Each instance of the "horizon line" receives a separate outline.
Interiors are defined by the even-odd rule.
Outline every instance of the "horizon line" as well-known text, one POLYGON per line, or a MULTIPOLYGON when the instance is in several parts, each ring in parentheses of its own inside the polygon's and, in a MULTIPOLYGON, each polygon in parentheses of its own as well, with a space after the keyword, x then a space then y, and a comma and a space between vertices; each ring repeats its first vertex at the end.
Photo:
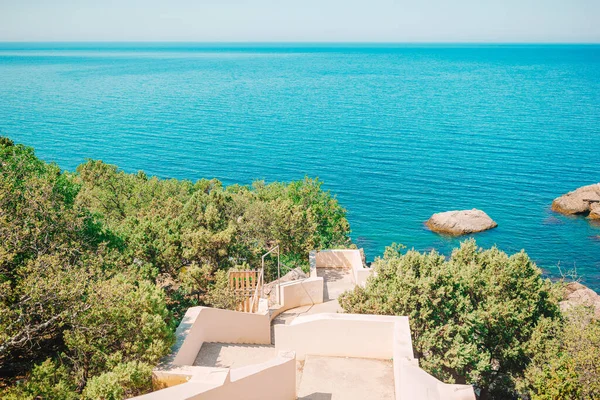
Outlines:
POLYGON ((233 44, 237 45, 250 44, 273 45, 301 44, 312 45, 325 45, 330 44, 341 45, 348 44, 355 45, 359 44, 396 45, 600 45, 600 41, 217 41, 171 40, 74 40, 0 40, 0 44, 201 44, 212 45, 233 44))

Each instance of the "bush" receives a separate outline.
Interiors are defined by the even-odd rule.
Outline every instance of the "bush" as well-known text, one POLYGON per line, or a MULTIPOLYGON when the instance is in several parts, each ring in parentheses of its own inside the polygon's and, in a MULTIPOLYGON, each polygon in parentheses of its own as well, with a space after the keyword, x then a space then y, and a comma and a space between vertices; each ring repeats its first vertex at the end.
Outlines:
POLYGON ((23 400, 46 399, 76 400, 79 397, 67 368, 52 360, 49 359, 33 368, 27 380, 8 389, 1 397, 5 400, 23 400))
POLYGON ((466 383, 475 385, 481 399, 516 397, 516 378, 521 376, 529 361, 528 345, 538 324, 545 319, 559 319, 558 294, 549 281, 542 279, 541 272, 524 252, 509 256, 495 248, 485 250, 477 248, 474 240, 462 242, 460 248, 454 250, 449 260, 435 252, 425 254, 412 250, 402 254, 399 246, 387 247, 383 258, 375 260, 376 275, 369 279, 365 288, 358 287, 353 291, 344 293, 339 300, 345 312, 409 316, 414 349, 422 367, 436 377, 449 383, 466 383))
POLYGON ((533 400, 574 399, 600 399, 600 321, 594 319, 592 310, 580 305, 567 311, 565 320, 548 321, 540 327, 532 344, 532 360, 525 372, 525 377, 520 383, 520 389, 524 396, 529 396, 533 400))
POLYGON ((83 393, 83 398, 91 400, 118 400, 136 396, 152 391, 152 366, 148 364, 137 362, 130 362, 118 365, 110 371, 90 379, 83 393))

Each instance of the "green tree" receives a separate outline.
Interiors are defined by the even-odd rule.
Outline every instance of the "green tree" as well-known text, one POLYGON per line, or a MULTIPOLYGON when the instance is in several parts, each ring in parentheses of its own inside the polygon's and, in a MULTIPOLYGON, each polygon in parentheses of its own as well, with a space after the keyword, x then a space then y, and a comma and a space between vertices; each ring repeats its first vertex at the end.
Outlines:
POLYGON ((520 382, 519 388, 522 394, 532 400, 587 399, 600 399, 600 321, 594 318, 593 311, 583 305, 567 310, 564 320, 548 320, 541 324, 535 334, 531 344, 532 359, 525 372, 525 376, 520 382))
POLYGON ((49 359, 33 368, 27 380, 7 389, 4 393, 0 393, 4 400, 25 400, 48 399, 74 400, 79 398, 75 385, 72 380, 68 369, 59 363, 49 359))
POLYGON ((475 385, 481 399, 516 397, 516 378, 522 375, 530 359, 528 343, 541 320, 560 318, 556 293, 549 281, 542 279, 541 272, 523 251, 510 256, 495 248, 485 250, 478 248, 474 240, 469 240, 453 251, 449 260, 435 252, 425 254, 412 250, 402 254, 398 246, 387 247, 384 257, 375 261, 376 275, 369 280, 365 288, 358 288, 342 295, 339 301, 346 312, 409 316, 414 349, 422 367, 441 380, 451 383, 466 383, 475 385))
POLYGON ((140 362, 152 365, 168 352, 173 340, 173 321, 167 309, 164 294, 153 282, 145 279, 149 275, 144 265, 136 263, 126 264, 121 252, 122 242, 118 236, 104 226, 101 219, 77 200, 80 187, 72 175, 61 172, 57 165, 45 163, 35 157, 32 149, 0 139, 0 272, 0 373, 8 383, 13 376, 26 376, 25 381, 9 389, 5 394, 8 398, 78 398, 89 379, 110 371, 121 363, 140 362))
POLYGON ((97 281, 87 294, 84 310, 73 317, 69 322, 69 328, 63 332, 66 348, 62 354, 71 365, 78 380, 78 389, 83 390, 89 378, 111 369, 117 364, 125 362, 140 361, 153 365, 157 364, 161 357, 168 353, 174 341, 173 328, 167 324, 169 316, 164 299, 164 293, 153 284, 145 281, 135 282, 123 275, 117 275, 109 279, 97 281))
MULTIPOLYGON (((98 264, 106 253, 106 246, 102 243, 109 243, 111 238, 87 210, 75 204, 78 186, 55 165, 45 163, 36 158, 32 149, 5 141, 0 147, 0 271, 0 369, 9 357, 13 368, 23 359, 36 359, 32 349, 47 349, 52 352, 60 343, 60 332, 69 315, 82 308, 79 299, 85 288, 91 270, 82 267, 86 262, 98 264)), ((41 360, 45 359, 44 351, 36 351, 41 360)))

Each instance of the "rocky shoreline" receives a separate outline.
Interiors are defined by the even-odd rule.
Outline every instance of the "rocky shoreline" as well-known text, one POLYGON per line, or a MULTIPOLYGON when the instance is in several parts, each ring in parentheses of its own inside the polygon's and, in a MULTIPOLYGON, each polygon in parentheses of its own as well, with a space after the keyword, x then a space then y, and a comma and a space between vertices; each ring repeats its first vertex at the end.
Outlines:
POLYGON ((566 285, 563 299, 560 303, 561 310, 565 311, 572 307, 584 305, 594 309, 595 318, 600 319, 600 296, 595 291, 578 282, 571 282, 566 285))

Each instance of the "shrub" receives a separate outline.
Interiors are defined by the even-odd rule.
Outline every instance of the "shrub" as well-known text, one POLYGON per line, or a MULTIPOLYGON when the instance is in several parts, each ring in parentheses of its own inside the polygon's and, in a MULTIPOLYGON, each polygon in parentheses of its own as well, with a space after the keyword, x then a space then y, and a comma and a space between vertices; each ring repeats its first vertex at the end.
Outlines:
POLYGON ((484 250, 478 248, 474 240, 469 240, 453 251, 449 261, 436 252, 422 253, 412 250, 402 254, 399 246, 387 247, 383 258, 375 260, 376 275, 369 279, 365 288, 358 288, 342 295, 339 300, 345 312, 409 316, 414 349, 422 367, 436 377, 450 383, 466 383, 475 385, 481 399, 516 397, 516 377, 521 376, 529 361, 528 344, 538 324, 545 318, 554 319, 559 318, 558 295, 549 281, 542 279, 541 272, 523 251, 510 256, 495 248, 484 250))
POLYGON ((152 370, 152 366, 146 363, 134 362, 127 362, 129 363, 120 364, 111 370, 93 378, 89 381, 83 393, 83 398, 91 400, 118 400, 136 396, 152 391, 152 380, 151 376, 152 370))

